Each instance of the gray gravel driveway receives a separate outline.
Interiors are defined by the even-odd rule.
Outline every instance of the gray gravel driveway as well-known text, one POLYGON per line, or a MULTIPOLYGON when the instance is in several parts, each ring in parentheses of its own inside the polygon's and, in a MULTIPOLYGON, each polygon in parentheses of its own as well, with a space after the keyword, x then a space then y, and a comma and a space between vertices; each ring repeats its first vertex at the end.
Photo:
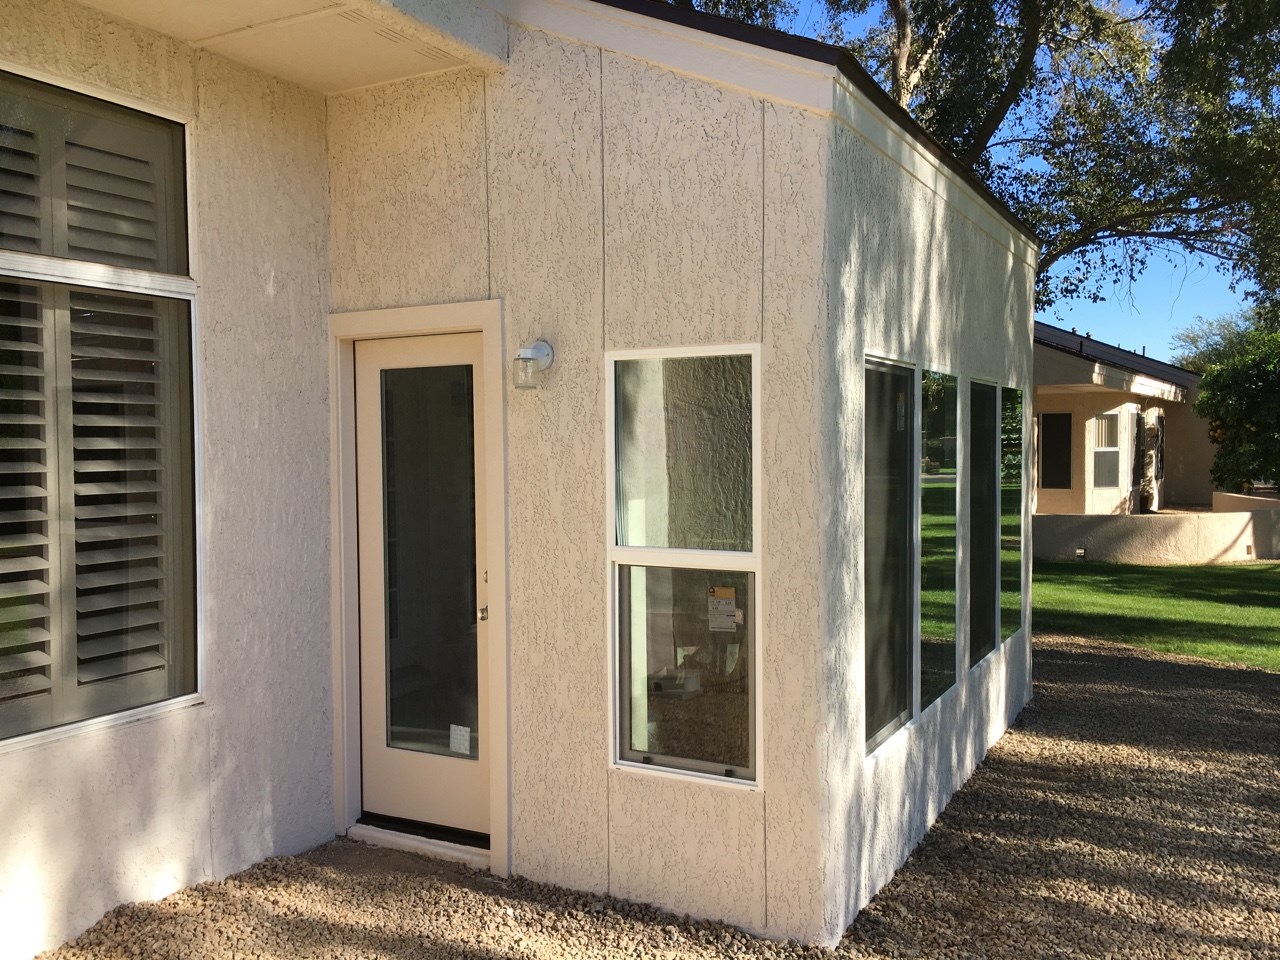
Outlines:
POLYGON ((861 915, 834 952, 757 940, 724 926, 675 918, 646 907, 515 880, 504 881, 445 863, 339 840, 301 857, 270 860, 221 883, 202 884, 157 903, 125 905, 47 958, 409 958, 836 957, 1147 957, 1280 958, 1280 675, 1070 638, 1036 640, 1035 699, 950 805, 905 867, 861 915))

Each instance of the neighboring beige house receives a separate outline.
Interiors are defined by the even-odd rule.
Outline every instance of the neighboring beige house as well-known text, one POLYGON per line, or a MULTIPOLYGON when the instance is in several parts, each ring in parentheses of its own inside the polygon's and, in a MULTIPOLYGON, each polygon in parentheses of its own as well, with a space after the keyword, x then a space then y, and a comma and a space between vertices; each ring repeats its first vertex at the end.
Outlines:
POLYGON ((1214 454, 1206 422, 1193 412, 1200 376, 1193 372, 1038 321, 1034 327, 1036 443, 1036 513, 1041 514, 1128 514, 1157 511, 1171 507, 1210 507, 1214 487, 1209 474, 1214 454))
POLYGON ((769 936, 832 943, 905 858, 1031 695, 1027 482, 1000 475, 1023 443, 999 428, 1031 388, 1035 238, 836 48, 639 0, 0 0, 0 814, 0 956, 22 958, 80 932, 118 902, 151 898, 346 834, 731 922, 769 936))

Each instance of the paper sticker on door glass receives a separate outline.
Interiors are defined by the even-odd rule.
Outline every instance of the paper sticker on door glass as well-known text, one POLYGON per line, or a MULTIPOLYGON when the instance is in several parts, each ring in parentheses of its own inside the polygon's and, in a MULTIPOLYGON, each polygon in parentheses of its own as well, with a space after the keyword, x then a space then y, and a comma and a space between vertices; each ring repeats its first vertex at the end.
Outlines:
POLYGON ((734 587, 719 587, 713 586, 708 591, 708 627, 711 632, 736 632, 737 619, 736 602, 736 592, 734 587))
POLYGON ((471 732, 470 727, 450 724, 450 752, 469 755, 471 747, 471 732))

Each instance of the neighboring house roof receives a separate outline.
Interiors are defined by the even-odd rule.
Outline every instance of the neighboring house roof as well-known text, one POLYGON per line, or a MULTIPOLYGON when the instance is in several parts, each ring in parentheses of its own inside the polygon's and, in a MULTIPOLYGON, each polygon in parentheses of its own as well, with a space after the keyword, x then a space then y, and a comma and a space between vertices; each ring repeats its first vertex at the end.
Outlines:
POLYGON ((1078 357, 1131 373, 1160 380, 1173 386, 1185 389, 1197 387, 1201 378, 1199 374, 1092 338, 1087 334, 1082 335, 1072 330, 1065 330, 1037 320, 1034 325, 1034 343, 1078 357))
POLYGON ((833 66, 906 134, 979 193, 1003 219, 1039 248, 1041 242, 1034 230, 1017 216, 972 169, 962 163, 889 96, 846 48, 768 28, 750 25, 721 16, 686 9, 661 0, 593 0, 600 4, 833 66))

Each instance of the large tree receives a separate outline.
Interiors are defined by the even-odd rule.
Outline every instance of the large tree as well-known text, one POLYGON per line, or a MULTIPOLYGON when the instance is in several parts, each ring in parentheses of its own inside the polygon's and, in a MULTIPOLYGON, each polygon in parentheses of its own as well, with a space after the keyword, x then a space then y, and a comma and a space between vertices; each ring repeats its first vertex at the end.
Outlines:
MULTIPOLYGON (((887 91, 1036 230, 1044 241, 1038 292, 1041 307, 1061 298, 1098 297, 1109 283, 1134 278, 1153 255, 1187 256, 1213 263, 1259 293, 1263 300, 1280 295, 1280 0, 819 0, 829 12, 825 37, 849 45, 887 91)), ((790 5, 762 0, 672 0, 680 4, 771 26, 787 26, 790 5)))
POLYGON ((1280 332, 1255 326, 1242 334, 1229 354, 1206 368, 1194 410, 1209 422, 1209 436, 1216 446, 1211 475, 1217 485, 1229 491, 1250 492, 1257 481, 1274 482, 1280 479, 1280 332))

